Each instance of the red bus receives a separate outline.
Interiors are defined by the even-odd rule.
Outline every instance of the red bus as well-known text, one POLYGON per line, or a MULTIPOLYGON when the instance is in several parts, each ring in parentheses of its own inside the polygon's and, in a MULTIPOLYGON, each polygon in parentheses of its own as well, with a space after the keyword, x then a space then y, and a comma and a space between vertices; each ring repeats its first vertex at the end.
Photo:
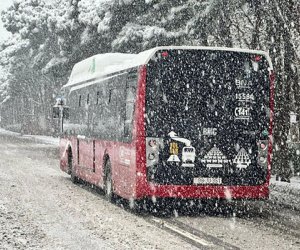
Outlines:
POLYGON ((107 198, 111 199, 113 195, 136 201, 154 197, 158 198, 217 199, 267 199, 269 195, 269 187, 271 164, 274 97, 274 76, 271 61, 267 53, 261 51, 227 48, 175 46, 171 47, 157 47, 138 54, 127 54, 115 53, 96 55, 74 65, 69 81, 62 89, 66 110, 69 116, 63 123, 64 130, 60 142, 60 168, 70 174, 73 182, 80 179, 104 189, 107 198))

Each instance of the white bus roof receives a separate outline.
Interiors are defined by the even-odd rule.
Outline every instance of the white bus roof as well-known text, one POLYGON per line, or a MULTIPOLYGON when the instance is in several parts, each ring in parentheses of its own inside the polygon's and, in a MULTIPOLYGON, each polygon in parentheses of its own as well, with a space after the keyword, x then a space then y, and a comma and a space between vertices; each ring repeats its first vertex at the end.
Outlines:
POLYGON ((269 69, 273 70, 271 60, 269 56, 266 52, 258 50, 252 50, 235 48, 217 47, 188 46, 165 46, 161 47, 156 47, 142 52, 138 54, 114 53, 99 54, 88 58, 75 64, 72 70, 68 83, 62 87, 70 87, 87 81, 104 77, 109 74, 139 66, 147 64, 154 54, 159 50, 181 49, 185 50, 186 49, 204 50, 227 51, 250 53, 263 55, 268 61, 269 65, 269 69))

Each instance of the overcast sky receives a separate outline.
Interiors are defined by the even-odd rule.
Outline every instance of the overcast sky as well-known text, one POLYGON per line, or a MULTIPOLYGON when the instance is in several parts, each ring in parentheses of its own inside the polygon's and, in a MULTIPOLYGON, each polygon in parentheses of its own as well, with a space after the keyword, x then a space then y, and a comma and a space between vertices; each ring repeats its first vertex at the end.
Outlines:
MULTIPOLYGON (((3 27, 3 24, 0 17, 0 42, 1 42, 7 38, 9 34, 3 27)), ((0 0, 0 13, 5 9, 10 6, 13 2, 13 0, 0 0)))

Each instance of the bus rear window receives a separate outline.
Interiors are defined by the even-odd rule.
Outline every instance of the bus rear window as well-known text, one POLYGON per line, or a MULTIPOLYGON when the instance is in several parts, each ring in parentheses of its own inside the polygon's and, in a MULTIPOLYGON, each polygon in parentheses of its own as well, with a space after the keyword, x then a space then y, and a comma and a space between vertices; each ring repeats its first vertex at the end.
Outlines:
POLYGON ((146 103, 147 125, 147 136, 165 137, 172 130, 182 135, 198 137, 203 132, 203 128, 217 128, 243 130, 253 131, 266 129, 269 119, 268 105, 269 101, 269 76, 267 60, 263 57, 248 53, 226 51, 198 50, 171 50, 157 52, 156 57, 149 65, 146 103))

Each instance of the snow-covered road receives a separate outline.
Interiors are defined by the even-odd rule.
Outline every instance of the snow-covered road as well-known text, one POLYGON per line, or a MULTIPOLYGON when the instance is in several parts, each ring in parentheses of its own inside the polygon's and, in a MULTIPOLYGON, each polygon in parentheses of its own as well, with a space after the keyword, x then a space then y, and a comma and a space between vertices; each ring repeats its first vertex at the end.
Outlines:
POLYGON ((191 215, 177 213, 173 216, 163 217, 154 217, 150 214, 137 215, 119 205, 108 203, 102 196, 86 186, 72 184, 67 175, 60 171, 57 156, 58 150, 57 145, 40 143, 30 140, 25 140, 15 135, 1 134, 0 140, 0 249, 163 249, 218 249, 300 249, 300 243, 299 234, 300 230, 299 217, 293 212, 279 206, 268 205, 268 211, 261 216, 253 212, 239 216, 230 216, 197 212, 191 215), (276 213, 271 212, 276 208, 276 213))
POLYGON ((17 138, 11 137, 0 137, 0 192, 1 196, 0 205, 0 249, 26 248, 47 249, 152 249, 154 248, 169 249, 175 245, 182 249, 188 246, 186 242, 175 237, 140 218, 104 200, 103 197, 71 183, 67 175, 61 172, 58 166, 58 160, 56 155, 57 147, 50 145, 33 143, 29 141, 21 141, 17 138))

